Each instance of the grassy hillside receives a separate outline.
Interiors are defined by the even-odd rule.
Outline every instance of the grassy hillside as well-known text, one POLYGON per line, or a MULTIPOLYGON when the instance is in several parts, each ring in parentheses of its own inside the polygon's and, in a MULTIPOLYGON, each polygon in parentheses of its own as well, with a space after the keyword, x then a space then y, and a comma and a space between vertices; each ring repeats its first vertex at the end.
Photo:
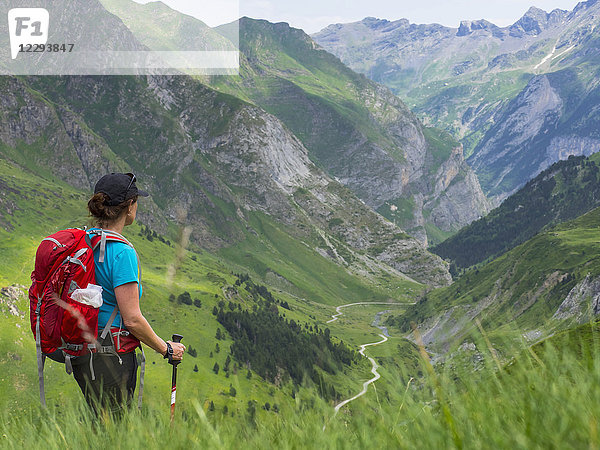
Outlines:
POLYGON ((119 0, 101 0, 102 5, 111 13, 119 17, 138 39, 154 51, 235 51, 236 47, 230 39, 225 39, 218 33, 196 18, 179 13, 161 2, 155 1, 144 4, 119 0))
POLYGON ((332 417, 332 410, 315 398, 300 392, 294 403, 280 407, 278 413, 249 408, 233 417, 220 411, 206 411, 196 402, 177 406, 175 427, 169 427, 168 408, 160 404, 147 405, 141 414, 134 411, 121 422, 106 418, 100 422, 83 409, 50 407, 48 411, 33 410, 31 414, 14 415, 5 410, 0 417, 3 448, 26 448, 38 446, 42 442, 50 448, 104 448, 108 445, 133 447, 162 448, 167 441, 170 446, 190 448, 238 448, 242 441, 247 448, 262 448, 270 446, 286 449, 311 447, 344 449, 368 447, 374 443, 380 446, 411 449, 462 448, 506 448, 529 449, 560 448, 595 448, 600 444, 598 419, 600 400, 597 385, 600 381, 598 324, 572 333, 568 338, 585 352, 575 353, 562 343, 562 336, 549 341, 529 352, 524 349, 516 357, 516 364, 498 368, 492 355, 481 341, 481 364, 477 371, 447 370, 435 375, 427 358, 421 357, 420 363, 424 376, 398 385, 392 396, 379 395, 376 401, 361 400, 351 413, 332 417))
POLYGON ((528 183, 485 217, 464 228, 456 234, 433 248, 433 252, 454 263, 455 269, 463 269, 496 257, 524 242, 546 228, 577 217, 600 205, 600 172, 596 161, 599 155, 591 157, 572 157, 568 160, 556 163, 528 183))
POLYGON ((423 295, 415 306, 410 307, 404 315, 392 318, 387 322, 405 332, 411 331, 411 323, 415 322, 435 347, 448 349, 449 344, 462 342, 475 328, 473 320, 478 317, 485 330, 490 330, 499 345, 505 347, 508 343, 502 341, 508 336, 522 340, 524 333, 531 333, 532 339, 550 334, 555 328, 560 328, 562 323, 552 318, 559 306, 573 288, 589 276, 593 281, 600 273, 600 232, 597 227, 600 222, 600 207, 576 219, 545 231, 484 266, 465 272, 452 286, 432 291, 423 295))
MULTIPOLYGON (((596 385, 600 382, 596 329, 582 327, 582 339, 572 338, 564 345, 561 336, 547 342, 534 358, 523 346, 501 356, 521 358, 522 362, 500 373, 482 335, 475 336, 476 353, 464 355, 468 365, 437 367, 435 372, 415 347, 392 328, 390 341, 367 352, 379 362, 382 377, 368 393, 334 417, 332 404, 319 397, 317 387, 309 381, 295 388, 291 382, 278 386, 264 381, 254 372, 248 380, 247 369, 231 370, 229 377, 223 370, 231 338, 215 339, 219 325, 211 310, 222 301, 250 309, 256 303, 246 289, 234 291, 241 262, 258 260, 247 266, 252 275, 264 273, 274 296, 290 305, 290 310, 278 308, 288 319, 320 328, 330 327, 332 336, 354 346, 380 340, 367 319, 386 307, 396 317, 399 310, 384 306, 363 306, 346 310, 340 320, 326 326, 334 308, 277 289, 277 277, 264 266, 285 273, 285 255, 271 257, 260 245, 279 240, 272 237, 260 243, 249 240, 241 261, 228 262, 227 257, 179 250, 175 240, 169 245, 154 237, 150 242, 146 228, 134 226, 125 230, 140 254, 144 270, 143 311, 162 337, 178 331, 197 352, 196 358, 188 354, 179 369, 178 397, 175 428, 169 426, 170 367, 158 356, 149 351, 145 403, 142 414, 133 411, 121 422, 93 419, 83 407, 80 393, 61 365, 49 363, 46 371, 49 405, 47 412, 38 408, 34 345, 26 314, 13 315, 4 297, 0 303, 0 397, 4 411, 0 416, 2 448, 61 447, 103 448, 107 445, 156 448, 165 446, 234 448, 242 442, 251 448, 284 447, 357 448, 374 444, 401 448, 480 447, 491 446, 505 448, 591 447, 598 444, 598 399, 596 385), (187 292, 202 303, 200 307, 169 301, 169 296, 187 292), (215 361, 222 367, 218 375, 212 371, 215 361), (473 360, 481 361, 473 373, 473 360)), ((58 181, 44 179, 2 160, 0 167, 2 226, 0 233, 1 284, 27 284, 34 251, 40 238, 58 228, 86 221, 82 208, 88 195, 58 181)), ((560 250, 547 255, 548 241, 537 244, 535 261, 551 258, 559 265, 558 253, 573 258, 573 267, 595 267, 598 211, 593 212, 548 234, 560 243, 560 250), (589 260, 579 254, 570 256, 569 241, 574 252, 583 245, 589 260)), ((364 361, 331 377, 324 373, 325 380, 343 395, 353 396, 370 374, 370 367, 364 361)), ((359 286, 343 286, 332 271, 321 301, 331 304, 359 286)), ((255 224, 266 237, 281 227, 257 215, 255 224)), ((398 290, 395 298, 410 300, 421 287, 408 284, 398 290)), ((296 283, 308 291, 310 279, 320 271, 315 258, 304 284, 296 283)), ((535 260, 533 250, 520 255, 525 265, 535 260)), ((294 270, 301 274, 310 261, 308 252, 299 260, 308 259, 294 270)), ((22 314, 28 310, 26 299, 15 302, 22 314)), ((528 275, 523 266, 521 276, 528 275)))
MULTIPOLYGON (((386 300, 391 297, 407 298, 420 288, 418 284, 391 279, 379 286, 350 274, 295 239, 269 217, 256 214, 252 222, 259 233, 250 233, 238 246, 225 249, 217 256, 200 250, 190 251, 180 247, 179 239, 158 234, 138 225, 127 228, 125 234, 134 244, 142 260, 144 294, 142 309, 152 325, 162 337, 167 337, 176 332, 183 334, 185 343, 198 353, 194 356, 188 354, 181 371, 181 383, 188 399, 200 402, 208 410, 211 401, 220 411, 226 406, 233 413, 244 412, 248 401, 255 401, 259 408, 266 403, 280 406, 294 403, 292 391, 311 393, 320 391, 310 379, 297 386, 290 382, 277 386, 264 380, 256 374, 248 378, 248 368, 240 361, 233 360, 227 373, 223 370, 232 341, 225 332, 222 340, 216 339, 217 329, 225 331, 213 314, 213 308, 241 308, 245 310, 261 305, 264 299, 237 283, 236 273, 248 273, 255 283, 266 287, 276 300, 280 314, 302 326, 324 328, 333 311, 331 306, 353 301, 386 300), (200 306, 170 301, 171 296, 177 297, 188 291, 191 299, 199 301, 200 306), (216 362, 222 368, 217 375, 212 371, 216 362), (237 392, 237 396, 230 395, 232 385, 237 392)), ((0 160, 0 225, 0 286, 17 285, 28 287, 36 247, 42 238, 61 228, 86 225, 88 221, 84 209, 89 194, 59 181, 48 180, 5 160, 0 160)), ((0 366, 3 376, 0 401, 4 407, 23 409, 37 402, 37 385, 34 342, 29 329, 28 300, 24 297, 14 302, 2 296, 0 302, 2 314, 0 332, 0 366)), ((334 374, 318 370, 321 380, 342 396, 357 390, 368 373, 368 363, 360 359, 334 374)), ((64 372, 64 366, 50 362, 46 370, 49 403, 74 402, 80 397, 75 385, 64 372)), ((168 393, 170 371, 161 357, 150 352, 146 395, 151 405, 168 393)), ((343 339, 354 349, 370 331, 369 322, 363 320, 355 328, 360 334, 345 334, 343 328, 332 331, 332 338, 336 343, 343 339)), ((140 200, 140 213, 145 209, 144 200, 140 200)))

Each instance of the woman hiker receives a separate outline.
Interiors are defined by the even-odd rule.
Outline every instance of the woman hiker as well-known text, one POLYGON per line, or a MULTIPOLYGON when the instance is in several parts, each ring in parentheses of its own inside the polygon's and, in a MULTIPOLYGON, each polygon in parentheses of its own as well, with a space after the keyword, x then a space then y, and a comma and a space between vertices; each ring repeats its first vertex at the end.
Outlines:
POLYGON ((100 236, 104 233, 123 241, 105 240, 94 251, 96 283, 102 287, 103 303, 99 310, 98 325, 98 341, 105 351, 77 358, 73 364, 73 373, 89 405, 98 413, 99 408, 117 412, 130 405, 135 391, 138 365, 135 350, 139 345, 140 341, 170 360, 181 360, 185 350, 185 345, 163 340, 154 331, 140 310, 142 291, 139 274, 139 261, 135 250, 122 235, 124 227, 132 224, 136 218, 138 196, 149 196, 146 192, 137 190, 135 174, 112 173, 102 177, 95 186, 94 194, 88 203, 88 209, 97 226, 88 231, 90 235, 100 236), (105 327, 111 321, 110 328, 105 327))

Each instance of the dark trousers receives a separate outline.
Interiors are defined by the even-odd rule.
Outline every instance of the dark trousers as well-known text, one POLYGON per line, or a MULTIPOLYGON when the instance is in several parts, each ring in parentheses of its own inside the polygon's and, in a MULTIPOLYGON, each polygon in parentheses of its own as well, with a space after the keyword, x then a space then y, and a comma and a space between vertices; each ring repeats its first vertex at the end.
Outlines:
POLYGON ((98 414, 102 409, 118 414, 131 405, 136 385, 137 371, 138 366, 135 351, 134 352, 119 354, 121 362, 117 356, 109 354, 88 354, 80 357, 73 361, 73 375, 83 393, 88 405, 98 414), (90 357, 92 360, 95 380, 92 380, 90 365, 90 357))

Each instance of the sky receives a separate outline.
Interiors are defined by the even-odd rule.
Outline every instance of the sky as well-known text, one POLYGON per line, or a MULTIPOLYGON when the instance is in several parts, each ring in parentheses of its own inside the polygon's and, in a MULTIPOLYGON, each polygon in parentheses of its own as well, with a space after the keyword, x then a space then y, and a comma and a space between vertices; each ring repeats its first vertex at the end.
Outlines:
MULTIPOLYGON (((461 20, 470 20, 485 19, 499 26, 506 26, 516 22, 532 5, 550 12, 556 8, 571 10, 579 2, 575 0, 412 0, 161 0, 178 11, 197 17, 209 25, 214 26, 230 22, 241 16, 245 16, 277 22, 288 22, 291 26, 302 29, 308 33, 315 33, 330 24, 354 22, 369 16, 391 20, 406 18, 413 23, 437 23, 457 28, 461 20)), ((134 0, 140 3, 148 3, 149 0, 134 0)))

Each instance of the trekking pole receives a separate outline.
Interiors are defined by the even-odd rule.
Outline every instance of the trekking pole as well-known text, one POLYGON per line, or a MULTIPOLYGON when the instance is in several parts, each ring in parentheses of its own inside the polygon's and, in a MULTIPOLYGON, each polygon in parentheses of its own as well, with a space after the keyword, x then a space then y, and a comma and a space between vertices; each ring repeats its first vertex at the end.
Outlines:
MULTIPOLYGON (((168 362, 173 365, 172 381, 171 404, 171 413, 170 417, 171 425, 173 424, 176 398, 176 387, 177 369, 177 365, 182 361, 170 359, 172 360, 168 362)), ((176 343, 180 343, 183 337, 183 336, 177 334, 173 334, 172 338, 172 342, 176 343)))

